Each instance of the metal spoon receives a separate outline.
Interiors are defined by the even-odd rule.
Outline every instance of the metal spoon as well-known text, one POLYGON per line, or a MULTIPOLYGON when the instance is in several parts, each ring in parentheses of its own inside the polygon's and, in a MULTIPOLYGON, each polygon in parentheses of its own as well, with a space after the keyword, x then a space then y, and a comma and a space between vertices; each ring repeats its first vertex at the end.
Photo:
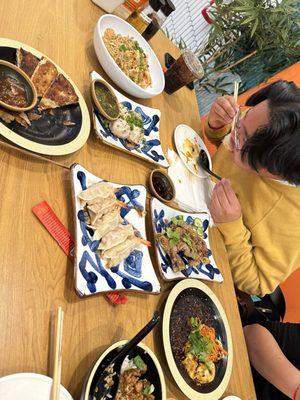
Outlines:
POLYGON ((113 359, 108 361, 106 365, 101 364, 101 369, 103 369, 103 372, 99 378, 93 390, 93 400, 108 399, 114 399, 118 390, 121 367, 125 358, 132 349, 147 335, 148 335, 158 322, 160 318, 160 315, 158 311, 155 311, 153 317, 143 329, 132 339, 121 348, 118 353, 113 359), (112 374, 112 370, 114 374, 112 378, 113 382, 112 386, 108 386, 106 382, 107 378, 112 374))
POLYGON ((199 157, 198 161, 200 166, 208 173, 216 178, 221 181, 222 178, 218 175, 214 173, 214 172, 210 170, 209 165, 209 161, 208 157, 206 153, 203 149, 201 149, 199 155, 199 157))

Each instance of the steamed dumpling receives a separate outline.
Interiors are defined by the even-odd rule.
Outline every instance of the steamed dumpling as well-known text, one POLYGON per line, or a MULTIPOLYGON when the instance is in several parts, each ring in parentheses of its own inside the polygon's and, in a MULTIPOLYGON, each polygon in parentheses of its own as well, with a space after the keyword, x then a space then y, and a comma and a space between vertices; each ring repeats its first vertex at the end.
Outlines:
POLYGON ((131 142, 138 145, 139 144, 140 144, 144 136, 144 129, 141 128, 135 125, 132 131, 131 129, 129 135, 127 139, 131 142))
POLYGON ((122 139, 127 139, 130 133, 130 128, 125 119, 120 118, 110 123, 110 129, 113 134, 118 137, 122 139))

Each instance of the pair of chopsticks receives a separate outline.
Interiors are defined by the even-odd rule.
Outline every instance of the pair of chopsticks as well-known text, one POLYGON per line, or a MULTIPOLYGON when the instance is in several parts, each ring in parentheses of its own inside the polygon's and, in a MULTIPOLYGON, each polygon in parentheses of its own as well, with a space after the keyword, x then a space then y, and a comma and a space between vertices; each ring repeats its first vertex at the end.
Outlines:
MULTIPOLYGON (((239 87, 239 82, 235 81, 234 84, 234 98, 235 102, 237 102, 239 87)), ((235 115, 232 122, 232 131, 235 127, 237 116, 237 114, 235 114, 235 115)))
POLYGON ((70 167, 58 162, 43 156, 33 153, 29 151, 16 146, 10 144, 1 140, 0 141, 0 145, 9 149, 16 150, 20 153, 24 154, 31 157, 36 158, 36 159, 48 162, 65 169, 70 170, 70 167))
POLYGON ((56 333, 55 343, 54 358, 53 375, 53 379, 51 391, 50 400, 60 400, 60 389, 61 377, 62 355, 62 342, 63 322, 63 318, 64 314, 61 307, 59 305, 57 314, 56 333))

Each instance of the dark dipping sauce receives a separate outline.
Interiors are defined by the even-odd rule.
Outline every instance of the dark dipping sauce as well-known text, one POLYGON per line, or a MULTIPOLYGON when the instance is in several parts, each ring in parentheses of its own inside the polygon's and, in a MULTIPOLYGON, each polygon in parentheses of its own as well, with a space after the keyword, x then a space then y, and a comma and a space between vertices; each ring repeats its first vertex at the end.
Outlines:
POLYGON ((162 198, 166 200, 172 200, 174 196, 174 192, 173 188, 168 179, 165 175, 159 172, 154 172, 152 176, 152 183, 155 190, 158 195, 162 198))
POLYGON ((106 114, 113 118, 117 118, 120 112, 118 103, 115 97, 106 86, 101 83, 97 82, 95 84, 95 93, 97 98, 99 102, 106 114))
POLYGON ((177 367, 187 383, 195 390, 202 393, 208 393, 216 389, 222 380, 225 374, 227 365, 227 356, 215 364, 216 368, 216 374, 214 380, 210 383, 198 385, 190 378, 183 365, 182 362, 185 357, 184 352, 184 347, 188 339, 191 329, 189 322, 190 317, 199 317, 202 323, 214 328, 216 333, 216 337, 221 341, 225 349, 228 349, 227 337, 224 324, 218 310, 212 300, 202 290, 195 288, 188 288, 181 292, 175 301, 170 318, 170 341, 173 354, 177 367))
POLYGON ((2 72, 0 74, 0 100, 5 103, 12 106, 17 107, 26 107, 28 104, 28 102, 25 89, 23 85, 15 79, 9 76, 2 72))

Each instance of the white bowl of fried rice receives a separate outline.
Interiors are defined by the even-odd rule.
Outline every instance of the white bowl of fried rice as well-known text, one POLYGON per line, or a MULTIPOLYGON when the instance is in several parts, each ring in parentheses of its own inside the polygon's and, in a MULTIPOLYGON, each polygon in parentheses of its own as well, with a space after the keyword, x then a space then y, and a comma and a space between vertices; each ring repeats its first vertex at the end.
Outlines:
POLYGON ((114 15, 106 14, 99 19, 94 30, 94 46, 96 54, 101 65, 109 77, 122 89, 129 94, 138 98, 151 98, 161 93, 164 89, 165 82, 162 68, 157 57, 151 47, 138 31, 128 23, 122 19, 114 15))

